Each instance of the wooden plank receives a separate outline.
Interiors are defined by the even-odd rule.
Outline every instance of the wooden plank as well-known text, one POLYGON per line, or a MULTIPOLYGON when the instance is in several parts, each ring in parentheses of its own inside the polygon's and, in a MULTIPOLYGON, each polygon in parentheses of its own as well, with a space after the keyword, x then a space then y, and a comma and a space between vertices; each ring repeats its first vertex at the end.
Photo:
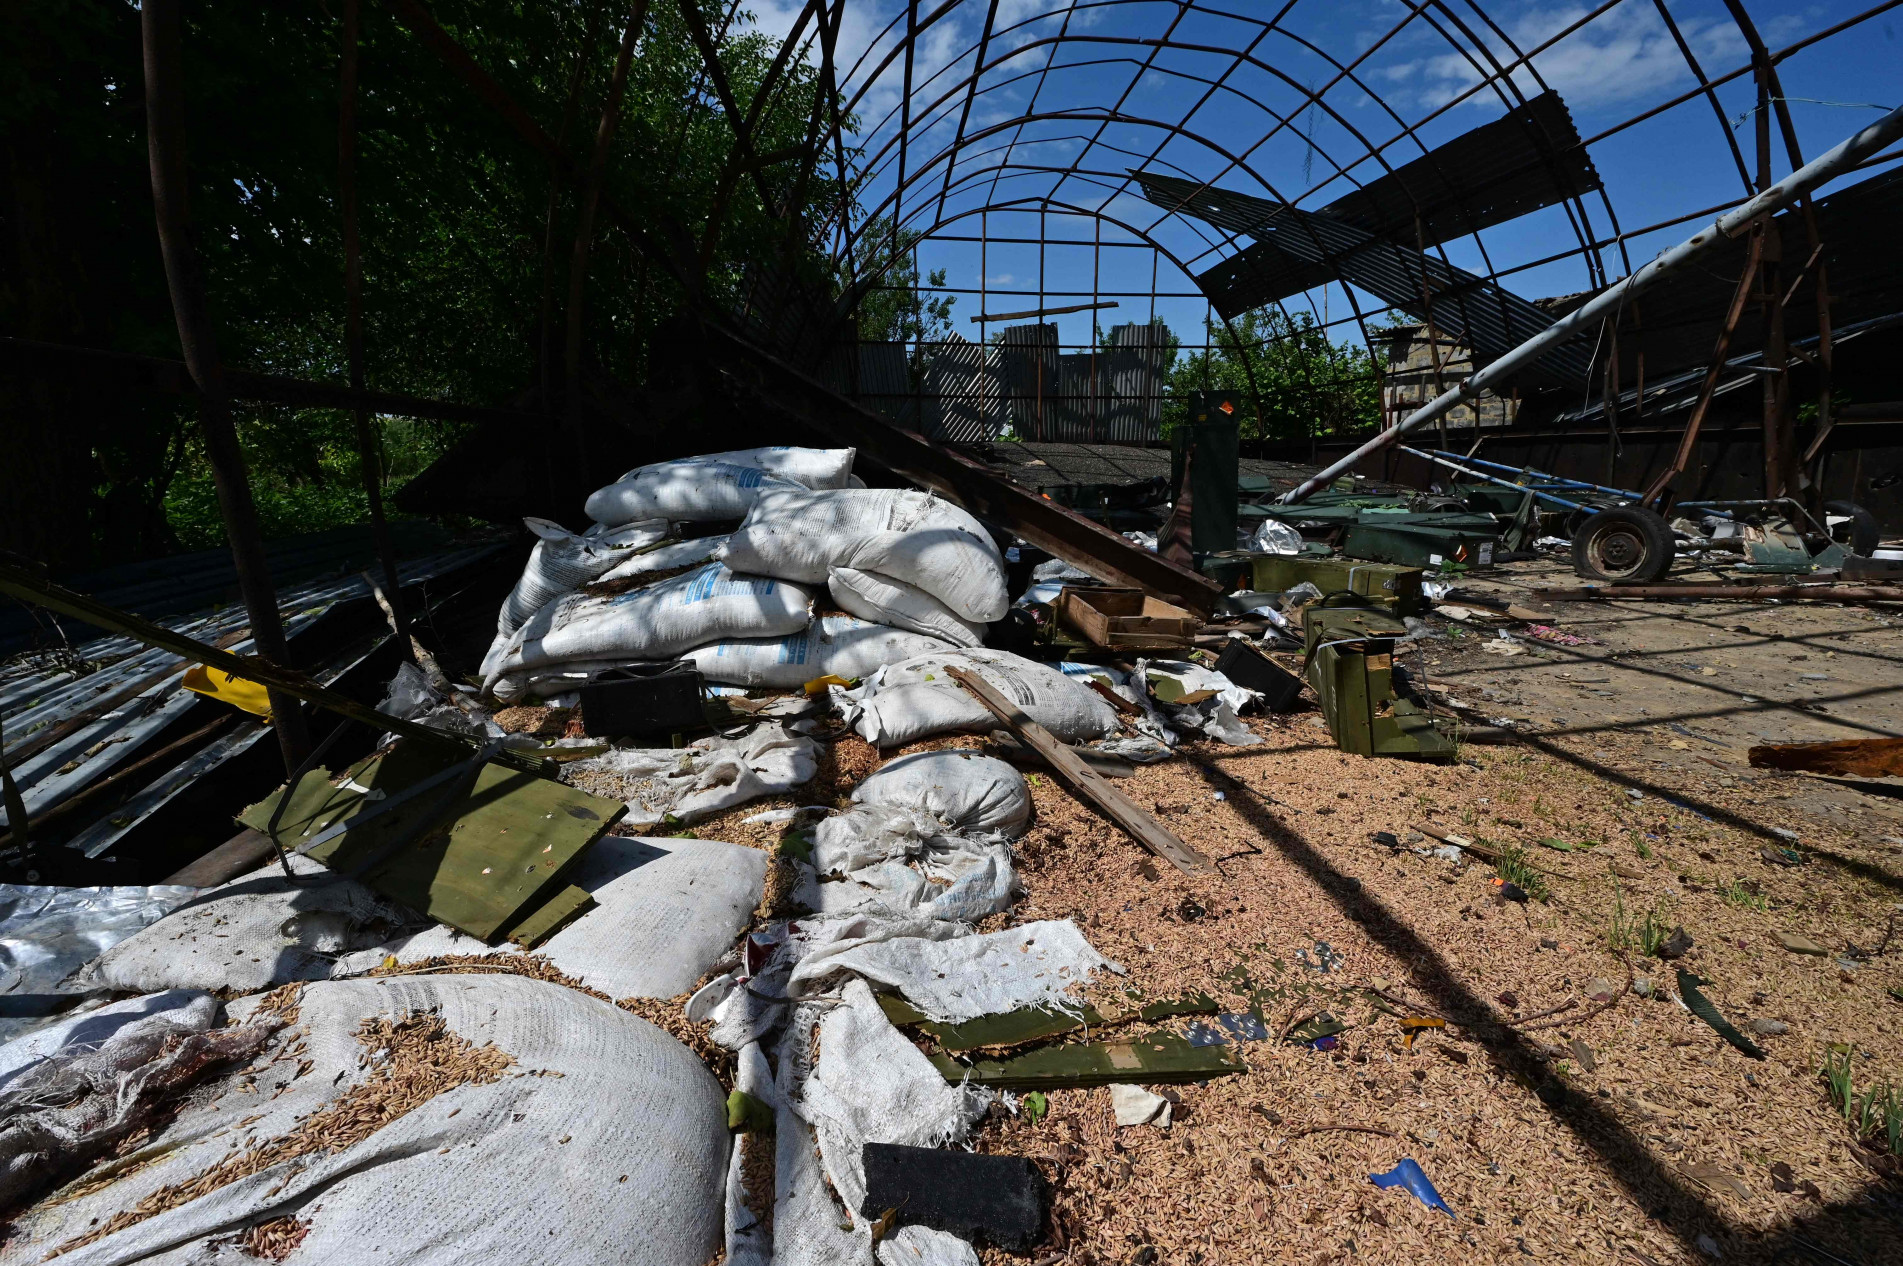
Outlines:
POLYGON ((1016 1046, 1078 1030, 1134 1020, 1152 1022, 1172 1016, 1217 1014, 1220 1010, 1218 1002, 1204 994, 1152 1003, 1123 1014, 1107 1016, 1088 1004, 1075 1014, 1044 1008, 1027 1008, 953 1024, 934 1022, 895 994, 880 994, 876 997, 883 1011, 895 1025, 915 1027, 933 1038, 945 1051, 957 1053, 991 1047, 1016 1046))
POLYGON ((203 888, 216 887, 255 869, 273 856, 274 851, 269 838, 257 829, 247 827, 235 836, 161 881, 165 885, 183 885, 203 888))
POLYGON ((1754 746, 1749 749, 1747 758, 1751 767, 1810 772, 1827 775, 1872 777, 1903 776, 1903 739, 1887 738, 1754 746))
POLYGON ((540 907, 524 916, 509 934, 508 939, 526 950, 532 950, 580 916, 595 908, 596 903, 591 893, 575 885, 569 885, 540 907))
POLYGON ((1126 1041, 1048 1046, 1002 1060, 961 1061, 945 1054, 928 1057, 948 1082, 1020 1091, 1094 1087, 1116 1083, 1147 1084, 1188 1083, 1247 1071, 1239 1049, 1228 1045, 1197 1047, 1174 1033, 1161 1032, 1135 1036, 1126 1041))
POLYGON ((971 693, 1021 741, 1041 755, 1048 764, 1086 799, 1094 804, 1148 848, 1187 874, 1199 874, 1211 865, 1209 858, 1164 827, 1154 816, 1136 804, 1041 725, 1032 720, 980 676, 957 666, 948 666, 947 673, 971 693))
MULTIPOLYGON (((436 811, 448 789, 423 791, 416 799, 310 850, 309 857, 340 873, 349 873, 416 828, 421 814, 439 818, 420 839, 371 864, 360 879, 375 890, 438 921, 493 944, 527 912, 549 902, 569 865, 626 813, 626 806, 492 762, 481 768, 469 793, 442 813, 436 811)), ((461 753, 438 744, 400 743, 357 764, 334 786, 327 771, 313 770, 299 783, 279 824, 279 837, 287 848, 361 812, 461 760, 461 753)), ((264 831, 278 799, 275 794, 239 815, 243 824, 264 831)))
MULTIPOLYGON (((1022 743, 1007 731, 997 731, 988 736, 984 753, 1009 762, 1049 769, 1050 765, 1037 751, 1022 743)), ((1106 777, 1119 778, 1133 776, 1135 769, 1134 763, 1123 757, 1111 753, 1084 748, 1073 748, 1078 758, 1106 777)))

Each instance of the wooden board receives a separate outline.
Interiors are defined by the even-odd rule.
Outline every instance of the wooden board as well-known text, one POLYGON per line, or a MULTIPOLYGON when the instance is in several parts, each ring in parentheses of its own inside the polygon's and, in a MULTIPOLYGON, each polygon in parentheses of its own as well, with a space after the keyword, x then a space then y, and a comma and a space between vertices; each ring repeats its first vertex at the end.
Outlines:
POLYGON ((1038 752, 1049 765, 1073 787, 1148 848, 1187 874, 1199 874, 1211 865, 1210 859, 1163 826, 1154 816, 1137 805, 1042 726, 1031 719, 980 676, 957 666, 949 666, 946 672, 970 692, 1022 742, 1038 752))
MULTIPOLYGON (((492 944, 562 889, 561 878, 570 865, 626 812, 625 805, 493 762, 482 767, 470 792, 441 815, 428 833, 373 864, 360 878, 368 887, 429 917, 492 944)), ((301 780, 279 823, 279 836, 288 851, 298 851, 299 842, 374 805, 378 791, 389 797, 465 758, 456 748, 403 741, 385 753, 357 763, 334 786, 327 770, 314 770, 301 780)), ((451 784, 446 784, 312 849, 309 855, 335 872, 349 873, 418 825, 419 815, 433 815, 451 784)), ((240 814, 243 824, 264 832, 277 805, 275 794, 240 814)))
POLYGON ((1020 1091, 1094 1087, 1116 1083, 1147 1084, 1185 1083, 1248 1071, 1237 1048, 1225 1045, 1197 1047, 1174 1033, 1158 1032, 1114 1042, 1048 1046, 1002 1060, 961 1061, 945 1054, 928 1057, 949 1083, 957 1084, 968 1079, 971 1085, 1020 1091))

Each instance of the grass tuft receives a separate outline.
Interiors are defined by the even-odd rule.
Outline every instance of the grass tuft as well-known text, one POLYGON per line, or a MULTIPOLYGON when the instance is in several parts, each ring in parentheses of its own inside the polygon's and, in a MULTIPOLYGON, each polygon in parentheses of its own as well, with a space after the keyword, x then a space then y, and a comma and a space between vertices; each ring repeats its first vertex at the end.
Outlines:
POLYGON ((1852 1052, 1847 1046, 1833 1045, 1828 1052, 1819 1076, 1826 1082, 1832 1104, 1850 1125, 1859 1142, 1903 1157, 1903 1091, 1886 1081, 1880 1086, 1872 1083, 1860 1096, 1855 1091, 1852 1072, 1852 1052))
POLYGON ((1659 946, 1669 937, 1672 927, 1663 897, 1641 917, 1634 917, 1624 906, 1622 889, 1615 898, 1615 907, 1608 929, 1608 943, 1614 951, 1637 950, 1644 957, 1656 957, 1659 946))

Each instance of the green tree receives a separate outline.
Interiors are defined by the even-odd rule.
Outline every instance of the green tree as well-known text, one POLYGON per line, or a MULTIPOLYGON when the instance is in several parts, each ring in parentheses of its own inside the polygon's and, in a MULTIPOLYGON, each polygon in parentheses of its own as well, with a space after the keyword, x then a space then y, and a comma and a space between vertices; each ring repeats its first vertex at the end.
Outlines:
MULTIPOLYGON (((552 199, 548 163, 513 134, 383 4, 362 4, 358 140, 367 377, 371 388, 483 404, 530 402, 561 380, 574 205, 565 187, 552 199)), ((265 5, 199 0, 186 8, 183 41, 192 214, 223 358, 229 365, 335 383, 345 380, 341 227, 336 195, 340 4, 265 5)), ((179 354, 151 216, 138 8, 121 0, 15 0, 0 23, 0 335, 172 358, 179 354)), ((732 309, 753 277, 772 268, 826 276, 806 234, 837 187, 799 177, 818 81, 811 59, 792 58, 755 127, 756 168, 734 163, 734 128, 716 104, 678 6, 650 5, 605 175, 605 192, 705 276, 701 303, 732 309)), ((0 461, 0 544, 70 569, 222 540, 190 399, 155 394, 78 362, 14 357, 0 378, 0 417, 14 461, 0 461)), ((577 152, 592 144, 628 4, 430 0, 434 16, 546 131, 577 152)), ((268 532, 309 531, 364 517, 352 425, 339 412, 243 406, 239 433, 268 532)), ((582 316, 585 375, 643 382, 652 334, 691 299, 614 221, 598 215, 582 316)), ((718 56, 740 111, 749 110, 778 48, 740 17, 718 56)), ((454 425, 385 423, 386 478, 406 478, 462 434, 454 425)), ((717 33, 731 16, 723 0, 701 0, 702 19, 717 33)))
POLYGON ((1369 350, 1336 343, 1307 312, 1291 316, 1273 307, 1245 313, 1230 324, 1207 320, 1204 327, 1210 350, 1190 349, 1172 357, 1163 425, 1166 433, 1184 417, 1189 393, 1200 390, 1232 392, 1238 398, 1241 438, 1281 440, 1351 434, 1373 428, 1379 420, 1379 379, 1369 350))

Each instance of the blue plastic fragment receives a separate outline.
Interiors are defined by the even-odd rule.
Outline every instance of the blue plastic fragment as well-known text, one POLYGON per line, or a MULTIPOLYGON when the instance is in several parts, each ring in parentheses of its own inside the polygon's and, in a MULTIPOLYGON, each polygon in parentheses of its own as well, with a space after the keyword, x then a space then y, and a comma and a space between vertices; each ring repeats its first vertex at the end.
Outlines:
POLYGON ((1236 1043, 1267 1040, 1269 1036, 1266 1026, 1260 1018, 1251 1013, 1224 1013, 1212 1017, 1212 1022, 1195 1021, 1186 1030, 1187 1039, 1192 1046, 1203 1047, 1236 1043))
POLYGON ((1316 1039, 1310 1043, 1310 1048, 1319 1051, 1333 1051, 1339 1044, 1338 1036, 1330 1034, 1316 1039))
POLYGON ((1404 1187, 1429 1207, 1444 1212, 1451 1218, 1455 1216, 1414 1159, 1407 1158, 1400 1161, 1394 1169, 1384 1174, 1370 1174, 1370 1179, 1378 1186, 1385 1188, 1404 1187))

